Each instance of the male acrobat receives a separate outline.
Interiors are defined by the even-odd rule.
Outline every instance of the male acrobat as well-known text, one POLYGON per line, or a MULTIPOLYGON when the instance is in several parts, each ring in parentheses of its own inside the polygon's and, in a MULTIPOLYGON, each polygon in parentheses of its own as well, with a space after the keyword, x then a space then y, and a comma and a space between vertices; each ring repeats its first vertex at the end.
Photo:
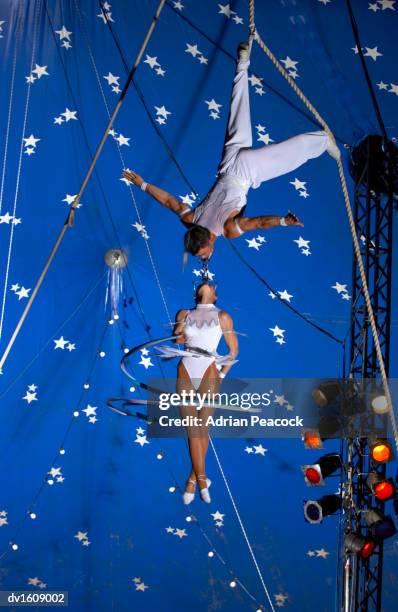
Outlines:
POLYGON ((247 217, 242 214, 246 204, 248 188, 257 188, 264 182, 292 171, 310 159, 318 157, 326 151, 335 159, 340 158, 340 152, 334 140, 323 131, 318 131, 301 134, 280 143, 268 145, 258 148, 252 148, 252 132, 249 101, 248 70, 250 59, 251 43, 241 43, 238 49, 238 60, 232 91, 228 123, 222 158, 218 170, 216 182, 202 202, 193 210, 169 193, 147 182, 135 172, 127 170, 122 173, 124 177, 153 197, 156 201, 176 214, 187 228, 184 239, 185 251, 202 259, 209 259, 213 252, 216 240, 220 236, 230 239, 236 238, 247 232, 279 226, 299 226, 303 225, 295 215, 290 212, 284 216, 266 215, 247 217))

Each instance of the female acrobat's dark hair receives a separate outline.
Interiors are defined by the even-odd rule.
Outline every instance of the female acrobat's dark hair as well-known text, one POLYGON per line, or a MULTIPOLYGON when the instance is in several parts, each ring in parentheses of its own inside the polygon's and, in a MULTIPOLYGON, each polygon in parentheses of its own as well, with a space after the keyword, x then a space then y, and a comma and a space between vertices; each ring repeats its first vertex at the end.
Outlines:
POLYGON ((186 251, 193 255, 196 255, 200 249, 208 244, 210 237, 210 231, 206 228, 196 224, 189 228, 185 234, 184 239, 184 246, 186 251))

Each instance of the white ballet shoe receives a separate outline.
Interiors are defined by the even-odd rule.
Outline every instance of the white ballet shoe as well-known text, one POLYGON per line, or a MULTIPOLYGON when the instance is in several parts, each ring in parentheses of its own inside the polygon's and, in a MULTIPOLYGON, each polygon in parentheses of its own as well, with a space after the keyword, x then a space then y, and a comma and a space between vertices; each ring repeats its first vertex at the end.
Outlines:
MULTIPOLYGON (((182 496, 183 503, 184 505, 188 505, 194 500, 195 494, 194 492, 192 493, 185 491, 184 492, 182 496)), ((190 479, 189 478, 188 482, 194 484, 192 485, 196 485, 196 482, 190 479)))
POLYGON ((209 492, 209 486, 211 485, 211 481, 208 480, 210 479, 204 478, 200 478, 198 475, 198 480, 205 481, 207 485, 207 487, 200 489, 199 487, 199 491, 201 499, 206 503, 211 503, 211 498, 209 492))
POLYGON ((337 161, 340 159, 341 155, 340 149, 338 147, 334 138, 327 134, 328 141, 327 145, 326 150, 331 157, 337 161))

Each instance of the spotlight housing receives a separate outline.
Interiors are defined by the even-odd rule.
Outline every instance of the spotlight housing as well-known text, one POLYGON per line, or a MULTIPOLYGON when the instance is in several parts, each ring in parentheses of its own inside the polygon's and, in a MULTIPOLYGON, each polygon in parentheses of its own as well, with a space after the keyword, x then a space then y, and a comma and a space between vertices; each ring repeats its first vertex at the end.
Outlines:
POLYGON ((346 550, 353 553, 358 554, 361 558, 365 559, 369 558, 372 554, 376 546, 376 541, 370 538, 366 538, 356 533, 350 533, 345 536, 345 540, 344 542, 346 550))
POLYGON ((390 515, 384 516, 380 511, 373 509, 364 511, 364 518, 366 523, 369 528, 371 534, 375 539, 383 540, 393 536, 397 531, 393 520, 390 515))
POLYGON ((306 521, 312 524, 317 524, 321 523, 324 517, 335 513, 341 509, 342 503, 341 496, 334 494, 330 495, 326 495, 318 500, 306 500, 304 503, 304 517, 306 521))
POLYGON ((385 479, 378 475, 377 472, 371 472, 368 476, 367 481, 367 485, 371 490, 374 496, 380 501, 386 501, 395 497, 395 493, 396 489, 392 478, 385 479))
POLYGON ((315 402, 319 407, 324 408, 332 403, 338 396, 340 392, 340 385, 338 380, 329 380, 321 383, 317 388, 312 391, 312 396, 315 402))
POLYGON ((396 196, 398 193, 398 150, 395 144, 392 140, 386 140, 380 135, 371 134, 364 137, 351 151, 350 172, 355 182, 359 182, 377 193, 388 195, 391 189, 396 196), (390 164, 393 171, 391 178, 389 170, 390 164))
POLYGON ((341 456, 335 452, 322 456, 316 463, 301 466, 305 479, 306 484, 309 486, 320 486, 324 485, 324 479, 332 474, 342 467, 342 463, 341 456))
POLYGON ((303 443, 304 441, 305 448, 310 449, 323 449, 323 443, 319 431, 315 429, 310 430, 305 430, 302 435, 303 443))
POLYGON ((372 460, 376 463, 386 463, 392 460, 394 455, 392 447, 390 443, 385 439, 375 439, 370 442, 370 453, 372 460))
POLYGON ((375 414, 381 415, 389 413, 389 408, 386 395, 383 389, 377 387, 372 390, 371 397, 371 405, 373 410, 375 414))

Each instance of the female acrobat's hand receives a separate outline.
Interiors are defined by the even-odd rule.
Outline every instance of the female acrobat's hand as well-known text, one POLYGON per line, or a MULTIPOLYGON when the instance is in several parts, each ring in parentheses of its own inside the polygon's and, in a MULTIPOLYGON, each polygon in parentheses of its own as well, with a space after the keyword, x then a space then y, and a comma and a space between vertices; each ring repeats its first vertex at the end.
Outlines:
POLYGON ((186 335, 182 333, 181 335, 180 333, 174 341, 176 344, 184 344, 186 343, 188 339, 186 335))
POLYGON ((139 187, 140 187, 143 182, 144 182, 142 177, 133 171, 129 170, 124 170, 122 174, 123 178, 127 179, 130 182, 139 187))
POLYGON ((284 218, 286 222, 287 225, 291 225, 304 227, 304 225, 298 218, 298 217, 291 212, 289 211, 287 215, 284 218))

